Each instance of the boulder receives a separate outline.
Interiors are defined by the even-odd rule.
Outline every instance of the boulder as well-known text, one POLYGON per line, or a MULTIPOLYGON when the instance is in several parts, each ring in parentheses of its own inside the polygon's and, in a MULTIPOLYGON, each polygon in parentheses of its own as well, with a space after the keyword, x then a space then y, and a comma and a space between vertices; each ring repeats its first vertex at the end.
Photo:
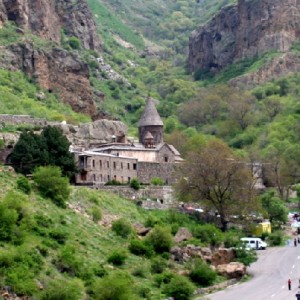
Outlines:
POLYGON ((211 261, 214 266, 226 264, 228 264, 232 261, 234 260, 235 256, 234 251, 233 249, 223 248, 219 248, 217 251, 216 250, 212 256, 212 260, 211 261))
POLYGON ((230 262, 232 263, 219 265, 216 268, 217 273, 230 279, 233 278, 240 278, 244 276, 246 272, 246 267, 244 264, 237 262, 230 262))
POLYGON ((210 248, 206 247, 202 248, 200 249, 202 250, 200 250, 203 256, 203 258, 207 263, 211 263, 212 261, 212 252, 210 248))
POLYGON ((174 261, 177 261, 178 263, 182 263, 186 262, 192 258, 199 258, 203 260, 204 260, 204 258, 201 252, 201 247, 192 245, 188 245, 188 246, 182 248, 177 246, 172 248, 170 252, 174 261))
POLYGON ((183 241, 186 241, 192 238, 193 237, 189 230, 187 228, 183 227, 181 227, 177 232, 174 238, 175 243, 179 243, 183 241))

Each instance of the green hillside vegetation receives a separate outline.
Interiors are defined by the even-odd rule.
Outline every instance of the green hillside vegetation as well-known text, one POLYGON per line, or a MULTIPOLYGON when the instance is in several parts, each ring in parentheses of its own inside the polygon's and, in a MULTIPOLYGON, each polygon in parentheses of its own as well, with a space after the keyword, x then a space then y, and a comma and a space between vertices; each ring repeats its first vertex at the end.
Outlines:
MULTIPOLYGON (((224 234, 212 225, 202 225, 191 217, 170 211, 145 211, 134 203, 112 194, 86 188, 72 187, 70 197, 67 196, 67 208, 61 208, 48 198, 43 197, 40 188, 42 183, 36 180, 39 170, 33 174, 34 181, 29 181, 31 189, 25 188, 24 179, 1 165, 0 182, 2 193, 0 200, 0 255, 1 285, 8 286, 19 295, 32 295, 38 299, 86 299, 86 294, 91 299, 122 299, 121 294, 127 295, 127 299, 163 299, 171 295, 177 295, 174 299, 189 299, 195 286, 205 286, 224 280, 211 271, 207 278, 199 279, 198 265, 180 265, 171 260, 168 252, 173 244, 171 236, 183 225, 197 236, 192 242, 200 245, 219 245, 224 241, 229 245, 236 245, 238 238, 232 239, 233 234, 237 237, 243 233, 233 232, 224 234), (143 224, 154 228, 146 238, 138 239, 134 229, 134 224, 143 224), (176 275, 181 269, 192 273, 191 277, 176 275), (178 284, 185 292, 179 297, 178 284), (112 222, 113 227, 107 226, 112 222)), ((206 265, 201 264, 201 270, 208 269, 206 265)), ((49 176, 49 184, 56 185, 49 176)))
POLYGON ((81 114, 76 113, 68 106, 60 102, 56 95, 40 88, 29 79, 21 72, 17 72, 7 71, 2 69, 0 72, 0 96, 1 100, 0 105, 0 110, 2 114, 14 114, 19 115, 21 114, 30 115, 34 117, 44 118, 51 121, 59 121, 66 120, 72 123, 77 123, 90 120, 90 118, 81 114))
MULTIPOLYGON (((169 0, 165 1, 161 0, 151 1, 152 2, 125 0, 126 1, 112 0, 89 0, 91 7, 99 6, 100 8, 104 2, 116 16, 124 22, 139 32, 147 39, 155 42, 168 48, 177 53, 183 53, 188 42, 187 35, 200 24, 205 22, 224 6, 237 2, 234 0, 206 0, 202 1, 190 0, 175 1, 169 0)), ((130 42, 123 34, 122 38, 130 42)))

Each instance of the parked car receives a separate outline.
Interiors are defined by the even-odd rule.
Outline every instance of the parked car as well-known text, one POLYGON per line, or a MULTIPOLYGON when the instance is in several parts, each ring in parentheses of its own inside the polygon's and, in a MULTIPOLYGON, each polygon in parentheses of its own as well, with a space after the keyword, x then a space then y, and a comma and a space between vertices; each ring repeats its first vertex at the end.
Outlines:
POLYGON ((267 248, 267 243, 261 240, 261 238, 247 237, 243 237, 245 238, 241 238, 241 240, 244 245, 246 249, 254 249, 259 250, 259 249, 263 250, 267 248))

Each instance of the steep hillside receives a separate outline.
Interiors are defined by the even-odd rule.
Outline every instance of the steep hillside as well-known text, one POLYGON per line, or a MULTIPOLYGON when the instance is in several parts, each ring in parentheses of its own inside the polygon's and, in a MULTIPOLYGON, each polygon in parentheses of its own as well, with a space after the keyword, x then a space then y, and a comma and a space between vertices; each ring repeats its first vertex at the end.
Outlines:
MULTIPOLYGON (((36 186, 31 181, 32 192, 25 183, 24 179, 8 168, 0 166, 0 186, 2 193, 0 200, 0 292, 7 297, 31 297, 43 300, 64 299, 81 300, 85 299, 96 300, 122 299, 126 295, 126 300, 141 299, 161 300, 172 295, 178 295, 178 299, 189 299, 195 287, 186 276, 178 275, 182 273, 188 275, 193 265, 197 263, 190 254, 177 252, 179 256, 184 254, 184 259, 190 259, 190 265, 173 259, 169 252, 172 241, 171 229, 174 234, 181 225, 197 233, 201 240, 195 239, 190 241, 207 247, 211 242, 218 246, 226 236, 212 225, 198 225, 193 217, 169 211, 145 211, 134 203, 112 194, 86 188, 73 187, 71 195, 66 208, 60 208, 39 193, 36 186), (144 235, 156 225, 160 228, 153 245, 159 245, 159 250, 152 248, 151 240, 145 243, 144 235), (115 225, 118 219, 119 225, 115 225)), ((223 277, 215 275, 213 270, 213 276, 204 285, 224 281, 223 277)), ((195 247, 195 255, 202 257, 199 247, 195 247)), ((211 252, 206 248, 202 248, 206 256, 211 252)), ((206 264, 202 265, 205 270, 212 270, 206 264)), ((220 262, 219 253, 214 260, 220 262)), ((184 248, 185 243, 176 245, 184 248)), ((230 233, 227 238, 233 242, 230 233)), ((235 231, 234 235, 241 234, 235 231)))
POLYGON ((2 27, 1 32, 5 47, 1 48, 0 66, 9 70, 21 70, 33 79, 42 88, 59 94, 62 101, 70 105, 75 111, 84 113, 96 118, 98 115, 93 98, 93 94, 89 79, 89 67, 82 59, 76 49, 82 48, 88 50, 101 51, 101 44, 93 18, 85 1, 40 1, 30 0, 22 1, 17 0, 13 1, 0 1, 2 27), (68 47, 62 48, 61 43, 65 40, 68 47))
POLYGON ((243 59, 257 57, 263 54, 271 51, 286 52, 290 50, 293 44, 299 37, 300 22, 298 17, 300 10, 300 2, 291 0, 283 2, 278 0, 248 1, 243 0, 239 0, 237 5, 229 6, 224 8, 210 21, 205 25, 200 27, 194 31, 190 38, 189 47, 188 67, 190 72, 208 72, 215 73, 223 69, 230 64, 243 59))

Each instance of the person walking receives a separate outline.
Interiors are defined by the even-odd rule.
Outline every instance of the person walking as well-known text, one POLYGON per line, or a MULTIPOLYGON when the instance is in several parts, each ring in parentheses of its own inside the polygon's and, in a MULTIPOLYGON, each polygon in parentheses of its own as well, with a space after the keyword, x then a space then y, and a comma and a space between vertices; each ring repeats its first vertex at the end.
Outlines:
POLYGON ((288 289, 291 290, 291 279, 288 279, 288 289))
POLYGON ((297 244, 297 239, 295 237, 294 241, 294 245, 296 248, 297 244))

